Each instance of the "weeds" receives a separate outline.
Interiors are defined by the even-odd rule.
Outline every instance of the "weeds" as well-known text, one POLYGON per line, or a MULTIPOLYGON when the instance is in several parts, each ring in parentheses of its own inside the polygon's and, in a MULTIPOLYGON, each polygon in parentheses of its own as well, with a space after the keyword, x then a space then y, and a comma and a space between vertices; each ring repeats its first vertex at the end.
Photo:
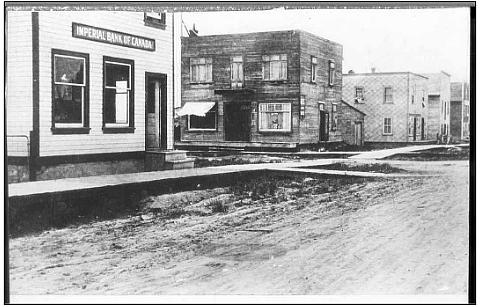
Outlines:
POLYGON ((208 207, 210 207, 213 213, 225 213, 228 211, 228 207, 222 200, 218 199, 214 199, 208 202, 208 207))

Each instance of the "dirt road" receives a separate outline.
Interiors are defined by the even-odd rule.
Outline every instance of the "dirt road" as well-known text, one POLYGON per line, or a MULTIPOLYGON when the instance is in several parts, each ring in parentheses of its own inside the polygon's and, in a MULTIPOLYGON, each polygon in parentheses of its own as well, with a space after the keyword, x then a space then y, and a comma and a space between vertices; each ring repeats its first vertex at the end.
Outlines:
MULTIPOLYGON (((285 192, 284 198, 249 199, 238 201, 224 213, 207 213, 202 193, 228 199, 233 197, 230 190, 220 189, 169 196, 194 205, 185 209, 197 214, 184 214, 166 219, 149 214, 45 232, 41 234, 12 239, 10 243, 11 294, 147 294, 151 295, 166 294, 464 294, 467 290, 468 262, 468 161, 420 162, 399 161, 394 166, 406 169, 419 169, 430 177, 404 178, 383 180, 353 181, 338 190, 330 189, 326 192, 291 193, 291 186, 279 188, 285 192)), ((153 200, 151 205, 168 203, 167 195, 153 200)), ((307 186, 311 179, 307 178, 297 184, 307 186)))

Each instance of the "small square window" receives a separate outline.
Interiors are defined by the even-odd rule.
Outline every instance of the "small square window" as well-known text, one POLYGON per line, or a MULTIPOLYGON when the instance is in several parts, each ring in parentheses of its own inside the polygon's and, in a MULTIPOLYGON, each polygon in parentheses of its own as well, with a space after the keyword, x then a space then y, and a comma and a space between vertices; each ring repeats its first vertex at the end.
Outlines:
POLYGON ((166 13, 165 13, 148 12, 144 13, 144 22, 145 26, 156 27, 154 28, 165 29, 166 27, 166 13))

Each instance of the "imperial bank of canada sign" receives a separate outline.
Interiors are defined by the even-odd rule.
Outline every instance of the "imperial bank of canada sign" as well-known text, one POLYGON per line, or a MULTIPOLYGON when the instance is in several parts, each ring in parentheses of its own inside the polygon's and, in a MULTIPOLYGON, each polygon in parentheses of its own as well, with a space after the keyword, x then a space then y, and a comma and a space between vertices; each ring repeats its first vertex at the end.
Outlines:
POLYGON ((106 43, 122 46, 150 51, 155 51, 155 40, 135 35, 114 31, 81 24, 77 23, 72 23, 72 36, 79 38, 106 43))

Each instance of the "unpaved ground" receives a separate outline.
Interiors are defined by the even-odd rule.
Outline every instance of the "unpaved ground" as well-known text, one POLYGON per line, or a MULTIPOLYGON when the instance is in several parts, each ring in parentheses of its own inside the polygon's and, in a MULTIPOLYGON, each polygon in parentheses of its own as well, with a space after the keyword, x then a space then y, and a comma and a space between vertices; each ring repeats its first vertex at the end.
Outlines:
POLYGON ((465 294, 467 290, 468 256, 468 161, 428 162, 396 161, 393 165, 406 169, 419 169, 435 176, 369 181, 356 180, 339 190, 315 190, 318 181, 299 180, 297 185, 306 188, 309 193, 295 193, 295 184, 280 188, 284 194, 255 199, 247 195, 244 202, 231 205, 226 213, 212 213, 211 203, 201 200, 213 195, 235 202, 237 196, 224 189, 178 194, 169 202, 186 204, 177 216, 165 219, 161 206, 168 206, 168 196, 152 198, 148 206, 158 209, 157 215, 150 213, 130 218, 99 222, 12 239, 10 243, 11 294, 315 294, 465 294), (271 230, 250 233, 247 229, 271 230))

